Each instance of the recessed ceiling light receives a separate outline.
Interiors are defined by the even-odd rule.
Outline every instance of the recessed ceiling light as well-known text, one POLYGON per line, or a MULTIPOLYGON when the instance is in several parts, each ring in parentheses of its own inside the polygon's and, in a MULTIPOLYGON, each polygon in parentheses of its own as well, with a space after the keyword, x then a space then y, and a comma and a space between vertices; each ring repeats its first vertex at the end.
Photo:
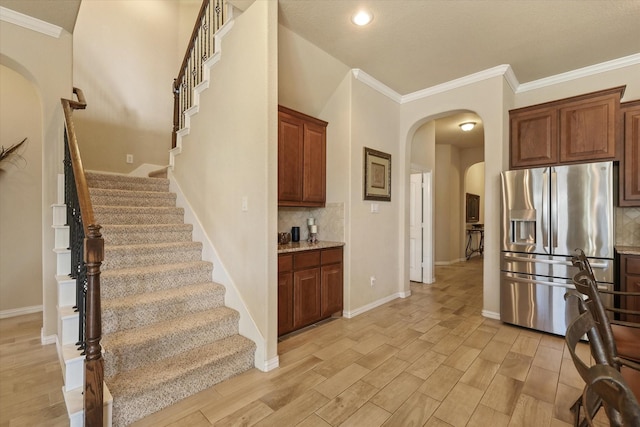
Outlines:
POLYGON ((466 122, 459 125, 462 130, 466 132, 470 131, 475 127, 476 123, 474 122, 466 122))
POLYGON ((372 21, 373 17, 373 13, 366 11, 362 10, 353 15, 351 21, 356 25, 360 26, 364 26, 368 24, 372 21))

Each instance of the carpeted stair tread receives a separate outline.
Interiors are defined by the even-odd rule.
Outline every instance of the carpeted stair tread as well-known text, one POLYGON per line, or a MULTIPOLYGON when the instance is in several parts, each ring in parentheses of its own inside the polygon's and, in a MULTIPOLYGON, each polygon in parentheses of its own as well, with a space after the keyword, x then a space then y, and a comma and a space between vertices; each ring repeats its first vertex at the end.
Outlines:
POLYGON ((169 191, 169 180, 165 178, 160 178, 138 177, 126 175, 110 174, 105 174, 93 172, 85 172, 85 176, 87 181, 88 187, 93 188, 120 189, 143 191, 169 191))
POLYGON ((127 206, 170 206, 175 207, 177 197, 175 193, 146 191, 138 191, 114 189, 90 188, 89 190, 92 203, 94 205, 127 206))
POLYGON ((107 334, 103 337, 102 344, 105 352, 104 365, 104 378, 109 378, 120 372, 127 372, 141 367, 160 359, 171 357, 190 350, 205 343, 213 342, 233 335, 238 334, 239 312, 223 306, 204 311, 188 314, 178 318, 152 324, 134 329, 107 334))
POLYGON ((114 426, 127 425, 187 397, 252 368, 256 344, 238 334, 224 339, 195 348, 188 352, 150 364, 138 370, 119 374, 106 381, 114 398, 113 408, 114 426))
POLYGON ((104 299, 125 297, 131 295, 157 291, 191 284, 211 281, 213 265, 209 262, 203 261, 157 265, 113 270, 107 270, 101 274, 101 297, 104 299))
POLYGON ((192 241, 193 225, 181 223, 179 224, 158 224, 150 226, 112 224, 102 227, 101 232, 106 245, 119 245, 151 243, 159 243, 181 241, 192 241))
POLYGON ((93 206, 95 218, 97 222, 105 227, 110 224, 136 224, 143 225, 166 224, 175 224, 184 222, 184 209, 175 207, 129 207, 96 205, 93 206))
POLYGON ((148 325, 157 322, 161 322, 180 317, 187 313, 203 311, 223 306, 225 289, 222 285, 212 282, 207 282, 143 294, 130 296, 122 298, 102 300, 102 333, 106 334, 148 325))
POLYGON ((174 242, 151 244, 123 245, 105 245, 105 255, 101 270, 106 271, 112 269, 154 265, 165 263, 175 263, 196 261, 201 260, 202 254, 202 244, 198 242, 189 241, 191 242, 174 242))

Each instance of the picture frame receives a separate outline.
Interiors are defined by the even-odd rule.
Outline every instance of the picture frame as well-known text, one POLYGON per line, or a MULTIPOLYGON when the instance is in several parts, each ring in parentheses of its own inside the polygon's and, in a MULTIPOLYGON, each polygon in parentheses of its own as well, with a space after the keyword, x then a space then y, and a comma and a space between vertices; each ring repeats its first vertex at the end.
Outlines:
POLYGON ((381 152, 364 146, 364 163, 363 170, 364 192, 364 200, 387 201, 391 201, 391 154, 381 152))
POLYGON ((480 197, 479 195, 468 193, 466 193, 466 223, 475 223, 479 222, 480 197))

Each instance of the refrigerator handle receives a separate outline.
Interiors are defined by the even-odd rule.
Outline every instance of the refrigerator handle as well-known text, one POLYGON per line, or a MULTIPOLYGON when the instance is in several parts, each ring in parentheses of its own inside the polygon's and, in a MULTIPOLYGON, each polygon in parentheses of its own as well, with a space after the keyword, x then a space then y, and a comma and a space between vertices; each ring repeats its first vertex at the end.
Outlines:
POLYGON ((548 175, 546 167, 542 175, 543 179, 542 192, 542 222, 541 227, 542 237, 543 241, 542 244, 546 252, 550 254, 548 236, 549 213, 549 209, 548 205, 549 201, 549 180, 548 175))
POLYGON ((557 180, 557 173, 553 167, 551 170, 551 223, 551 246, 555 249, 558 245, 558 203, 557 180))

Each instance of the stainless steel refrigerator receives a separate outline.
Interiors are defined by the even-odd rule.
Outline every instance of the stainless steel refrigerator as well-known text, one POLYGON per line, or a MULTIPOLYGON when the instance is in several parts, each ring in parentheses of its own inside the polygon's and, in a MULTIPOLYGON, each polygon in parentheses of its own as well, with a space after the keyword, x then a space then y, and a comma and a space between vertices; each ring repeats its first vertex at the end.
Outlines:
POLYGON ((571 257, 579 247, 589 258, 599 285, 612 289, 614 274, 614 221, 613 162, 595 163, 507 171, 502 173, 501 284, 501 321, 556 334, 564 335, 566 331, 564 293, 573 287, 572 278, 577 271, 571 264, 571 257))

